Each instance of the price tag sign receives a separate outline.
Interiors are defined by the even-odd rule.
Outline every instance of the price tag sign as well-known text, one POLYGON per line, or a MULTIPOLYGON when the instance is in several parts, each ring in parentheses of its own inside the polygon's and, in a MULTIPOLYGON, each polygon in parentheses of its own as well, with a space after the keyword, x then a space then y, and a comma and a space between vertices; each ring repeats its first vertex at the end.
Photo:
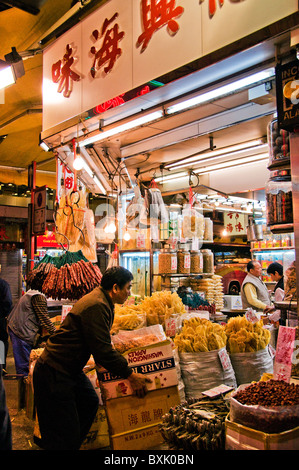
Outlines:
POLYGON ((201 393, 207 396, 213 398, 220 395, 228 392, 234 389, 233 388, 224 384, 221 385, 205 391, 201 393))
POLYGON ((218 353, 219 358, 223 369, 224 371, 229 369, 233 366, 231 366, 231 362, 228 354, 226 349, 224 348, 222 348, 218 353))
POLYGON ((250 322, 255 323, 259 321, 259 317, 257 316, 255 311, 253 309, 249 308, 246 312, 245 314, 245 318, 250 322))
POLYGON ((63 322, 67 315, 71 310, 73 307, 73 305, 71 304, 65 304, 67 305, 62 305, 62 312, 61 319, 61 323, 63 322))

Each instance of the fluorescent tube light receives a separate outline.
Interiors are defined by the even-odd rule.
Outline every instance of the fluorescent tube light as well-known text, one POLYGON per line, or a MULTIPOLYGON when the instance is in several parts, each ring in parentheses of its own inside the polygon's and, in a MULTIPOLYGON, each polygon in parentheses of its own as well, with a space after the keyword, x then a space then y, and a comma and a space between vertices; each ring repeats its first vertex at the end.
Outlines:
POLYGON ((199 174, 201 174, 221 169, 224 169, 230 167, 237 166, 249 163, 252 163, 269 159, 269 154, 267 153, 263 153, 265 154, 256 155, 248 157, 241 159, 236 159, 213 165, 212 165, 195 170, 194 169, 194 173, 199 174))
POLYGON ((2 60, 0 60, 0 89, 3 89, 8 86, 15 83, 16 79, 11 64, 8 63, 2 60))
POLYGON ((169 114, 175 113, 197 105, 205 103, 229 94, 236 91, 254 84, 271 78, 275 76, 275 70, 273 67, 268 69, 261 71, 238 80, 210 91, 170 106, 166 109, 166 113, 169 114))
POLYGON ((173 169, 175 168, 177 169, 190 163, 199 161, 219 156, 228 156, 234 153, 239 151, 246 150, 246 151, 251 150, 266 149, 269 145, 262 142, 261 138, 253 141, 245 142, 231 146, 208 152, 207 152, 189 157, 183 158, 180 162, 172 163, 165 165, 165 168, 173 169))
POLYGON ((101 132, 101 130, 98 134, 86 139, 79 142, 79 146, 81 147, 103 140, 112 136, 118 134, 127 130, 129 130, 160 118, 163 116, 163 112, 164 111, 160 110, 140 117, 134 120, 128 122, 109 130, 101 132))
POLYGON ((188 173, 186 172, 182 172, 180 173, 172 174, 155 178, 155 182, 160 183, 162 183, 174 180, 175 179, 185 178, 188 177, 188 173))

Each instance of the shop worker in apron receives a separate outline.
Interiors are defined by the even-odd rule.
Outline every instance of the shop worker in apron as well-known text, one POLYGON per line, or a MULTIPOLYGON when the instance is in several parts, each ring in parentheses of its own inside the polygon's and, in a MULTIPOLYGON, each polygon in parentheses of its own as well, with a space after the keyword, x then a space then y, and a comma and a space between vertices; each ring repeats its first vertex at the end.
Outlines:
POLYGON ((271 300, 270 295, 266 286, 262 280, 261 281, 262 267, 258 261, 250 261, 247 265, 247 271, 248 273, 243 282, 241 288, 241 294, 242 304, 244 309, 251 308, 257 311, 263 311, 264 314, 274 311, 274 308, 271 304, 271 300))
POLYGON ((54 333, 56 329, 50 318, 48 311, 47 300, 44 294, 37 290, 30 289, 22 296, 12 310, 8 317, 8 330, 12 344, 16 373, 27 377, 29 373, 29 367, 31 349, 39 347, 44 328, 49 336, 54 333))
POLYGON ((96 364, 101 365, 110 372, 129 380, 131 385, 137 396, 143 397, 146 392, 146 382, 152 382, 141 374, 134 373, 123 356, 112 347, 110 332, 114 318, 114 303, 123 304, 130 294, 132 273, 126 269, 118 266, 108 269, 103 275, 100 286, 78 300, 54 335, 49 338, 42 354, 37 361, 33 373, 34 396, 41 435, 41 446, 48 450, 74 450, 79 449, 95 417, 99 405, 98 397, 91 383, 83 371, 84 367, 92 354, 96 364))

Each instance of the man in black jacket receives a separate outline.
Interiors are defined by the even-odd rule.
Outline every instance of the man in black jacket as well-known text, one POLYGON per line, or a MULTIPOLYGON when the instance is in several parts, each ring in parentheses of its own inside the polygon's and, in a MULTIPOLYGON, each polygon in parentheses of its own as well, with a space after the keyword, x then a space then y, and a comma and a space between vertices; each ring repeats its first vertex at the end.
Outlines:
POLYGON ((130 294, 132 276, 131 272, 122 267, 114 267, 105 272, 101 281, 101 285, 77 301, 57 331, 49 338, 42 354, 35 366, 33 376, 34 394, 41 435, 42 447, 49 450, 74 450, 79 449, 95 417, 99 403, 97 395, 91 383, 82 370, 92 354, 96 364, 103 366, 110 372, 129 380, 133 389, 140 398, 146 393, 146 381, 151 381, 140 374, 134 373, 123 356, 112 347, 110 332, 114 319, 114 303, 123 304, 130 294))

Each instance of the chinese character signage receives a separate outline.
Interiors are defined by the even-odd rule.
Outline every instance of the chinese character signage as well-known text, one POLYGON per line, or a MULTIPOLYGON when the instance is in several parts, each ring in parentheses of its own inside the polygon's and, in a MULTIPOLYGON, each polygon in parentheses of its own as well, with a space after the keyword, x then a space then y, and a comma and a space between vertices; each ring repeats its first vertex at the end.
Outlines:
POLYGON ((43 131, 94 108, 139 87, 143 87, 152 80, 209 54, 250 34, 298 11, 298 0, 290 0, 284 2, 276 0, 110 0, 102 5, 47 47, 43 54, 43 131))
POLYGON ((295 128, 299 128, 299 61, 297 60, 281 65, 277 65, 276 70, 276 83, 277 105, 279 128, 290 131, 294 131, 295 128))
POLYGON ((290 381, 291 374, 292 368, 292 364, 294 361, 293 353, 295 344, 296 332, 296 328, 290 327, 280 326, 279 329, 277 341, 275 361, 274 360, 273 378, 276 380, 282 380, 288 382, 290 381))
POLYGON ((225 212, 224 215, 224 228, 227 232, 227 235, 231 236, 246 235, 246 227, 247 223, 246 219, 247 215, 243 213, 233 212, 225 212))

